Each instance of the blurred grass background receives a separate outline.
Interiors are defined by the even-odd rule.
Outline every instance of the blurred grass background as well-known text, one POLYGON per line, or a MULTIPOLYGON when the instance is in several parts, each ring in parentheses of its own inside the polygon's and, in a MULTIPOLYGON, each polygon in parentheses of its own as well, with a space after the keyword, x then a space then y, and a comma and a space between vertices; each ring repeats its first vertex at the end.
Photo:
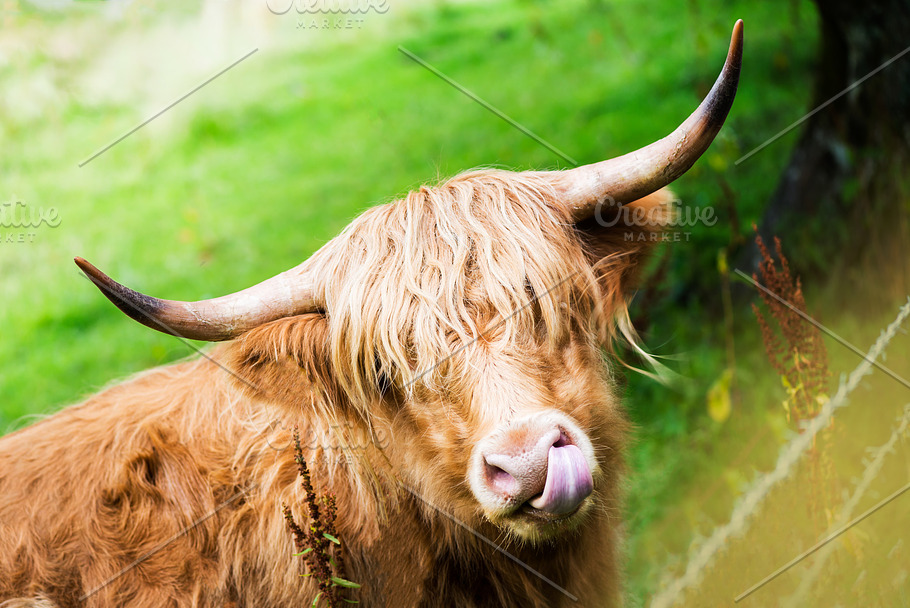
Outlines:
MULTIPOLYGON (((725 329, 717 252, 759 220, 798 133, 797 129, 739 166, 734 161, 803 115, 810 96, 818 24, 809 0, 763 3, 725 0, 412 2, 389 2, 389 12, 353 15, 323 28, 325 16, 271 14, 258 3, 190 2, 177 8, 162 2, 2 2, 0 60, 1 201, 59 210, 60 226, 35 228, 28 243, 1 242, 12 229, 0 228, 0 431, 12 431, 128 374, 193 354, 186 345, 127 320, 78 274, 71 257, 82 255, 127 285, 164 298, 200 299, 239 290, 299 263, 365 208, 472 167, 489 166, 518 169, 566 167, 565 162, 398 52, 400 44, 582 163, 622 154, 664 136, 695 108, 719 74, 735 18, 746 22, 745 60, 739 95, 723 132, 704 158, 673 187, 686 207, 714 207, 718 223, 685 228, 682 241, 662 246, 654 265, 666 258, 644 335, 648 346, 685 379, 671 388, 632 373, 626 385, 626 405, 638 428, 629 474, 627 570, 631 605, 641 604, 684 566, 688 543, 724 521, 742 485, 770 466, 789 432, 779 378, 765 358, 755 320, 741 305, 725 329), (256 53, 106 152, 80 167, 90 156, 254 48, 256 53), (732 338, 736 356, 729 408, 709 411, 707 394, 731 364, 727 345, 732 338)), ((720 605, 813 542, 815 531, 801 528, 799 476, 770 505, 744 553, 715 567, 690 599, 693 605, 720 605)), ((851 436, 837 460, 839 479, 856 475, 865 447, 882 443, 907 397, 892 380, 875 377, 862 391, 871 402, 843 414, 851 436)), ((808 285, 809 310, 865 351, 896 311, 893 300, 872 307, 844 296, 843 285, 808 285)), ((890 542, 886 548, 869 529, 840 560, 842 587, 852 593, 865 558, 894 550, 893 521, 880 519, 878 534, 890 542)), ((858 357, 829 340, 834 377, 858 364, 858 357)), ((864 576, 865 584, 893 590, 907 570, 890 562, 889 579, 864 576)), ((903 335, 890 351, 889 367, 908 370, 908 339, 903 335)), ((904 445, 893 477, 906 476, 910 456, 904 445)))

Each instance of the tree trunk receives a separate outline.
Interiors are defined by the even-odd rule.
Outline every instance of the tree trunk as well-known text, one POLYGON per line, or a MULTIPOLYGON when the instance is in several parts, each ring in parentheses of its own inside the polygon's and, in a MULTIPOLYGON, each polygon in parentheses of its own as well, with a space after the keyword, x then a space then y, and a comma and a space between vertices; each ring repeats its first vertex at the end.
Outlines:
MULTIPOLYGON (((768 243, 774 235, 780 236, 794 266, 804 275, 827 276, 871 266, 901 273, 896 286, 907 294, 908 220, 910 213, 910 18, 910 0, 815 0, 820 15, 821 41, 812 110, 827 103, 804 123, 803 131, 762 220, 760 232, 768 243)), ((743 261, 751 268, 757 268, 758 255, 753 246, 745 252, 743 261)))

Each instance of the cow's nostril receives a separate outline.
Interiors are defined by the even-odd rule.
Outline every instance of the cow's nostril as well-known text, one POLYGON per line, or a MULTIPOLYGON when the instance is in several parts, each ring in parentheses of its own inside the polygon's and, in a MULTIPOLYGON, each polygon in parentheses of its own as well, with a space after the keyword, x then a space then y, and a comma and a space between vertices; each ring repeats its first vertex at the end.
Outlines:
POLYGON ((577 432, 570 432, 562 423, 544 426, 521 426, 509 433, 498 434, 483 442, 477 480, 485 496, 498 505, 506 504, 516 508, 528 503, 533 509, 553 515, 564 515, 576 509, 592 491, 592 481, 588 463, 576 442, 577 432))
POLYGON ((497 491, 506 494, 512 494, 516 492, 517 488, 517 482, 511 474, 498 466, 491 464, 485 460, 486 475, 489 484, 497 491))

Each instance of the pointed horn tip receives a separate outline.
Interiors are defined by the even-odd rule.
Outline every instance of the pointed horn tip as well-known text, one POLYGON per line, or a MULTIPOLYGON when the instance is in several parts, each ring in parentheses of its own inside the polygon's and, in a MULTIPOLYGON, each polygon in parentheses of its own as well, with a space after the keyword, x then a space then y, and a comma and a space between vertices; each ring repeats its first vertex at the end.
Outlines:
POLYGON ((702 107, 707 111, 710 124, 719 130, 725 121, 733 103, 738 87, 742 65, 744 21, 739 19, 734 23, 730 44, 724 65, 710 94, 705 100, 706 105, 702 107))
POLYGON ((121 304, 114 298, 114 294, 123 294, 120 292, 127 292, 132 291, 118 283, 85 259, 77 256, 73 260, 79 268, 92 283, 101 290, 104 295, 121 308, 121 304))
POLYGON ((211 306, 210 301, 205 301, 192 303, 164 300, 146 295, 122 285, 101 271, 82 257, 75 257, 74 261, 79 268, 103 295, 129 317, 157 331, 187 339, 215 342, 231 339, 254 326, 271 321, 278 317, 259 314, 254 325, 250 325, 248 321, 227 318, 216 311, 209 315, 204 309, 211 306))
MULTIPOLYGON (((185 327, 182 318, 172 318, 173 312, 169 312, 172 303, 142 294, 122 285, 108 276, 82 257, 75 257, 74 261, 80 269, 108 300, 129 317, 142 324, 163 333, 185 338, 208 340, 208 333, 194 331, 192 327, 185 327)), ((217 337, 218 341, 225 338, 217 337)))
MULTIPOLYGON (((124 286, 111 278, 85 259, 80 257, 75 257, 74 262, 86 276, 102 293, 108 299, 129 316, 142 323, 148 325, 148 318, 151 313, 161 308, 165 301, 150 297, 124 286)), ((158 329, 157 325, 151 327, 158 329)))
POLYGON ((728 64, 732 60, 738 65, 740 64, 742 55, 743 41, 744 23, 742 19, 738 19, 734 25, 728 55, 728 64))
POLYGON ((85 275, 94 282, 104 282, 111 281, 111 279, 92 264, 82 257, 76 256, 73 261, 85 275))
POLYGON ((88 272, 92 269, 97 270, 92 264, 85 259, 77 255, 74 259, 75 264, 84 272, 88 272))

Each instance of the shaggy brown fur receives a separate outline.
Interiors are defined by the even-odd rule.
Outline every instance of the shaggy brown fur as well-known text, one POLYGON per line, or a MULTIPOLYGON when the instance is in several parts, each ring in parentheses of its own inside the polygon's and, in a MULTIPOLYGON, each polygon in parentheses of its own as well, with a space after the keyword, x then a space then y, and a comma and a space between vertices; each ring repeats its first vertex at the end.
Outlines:
MULTIPOLYGON (((604 228, 573 225, 546 181, 527 174, 480 170, 370 210, 316 254, 325 312, 287 318, 261 326, 201 358, 146 372, 0 441, 0 608, 94 606, 307 606, 316 593, 313 579, 301 578, 280 505, 291 504, 298 522, 305 516, 288 431, 298 423, 315 485, 338 496, 338 532, 345 542, 347 577, 364 585, 358 594, 362 606, 575 606, 562 592, 486 544, 451 517, 489 539, 590 606, 619 604, 619 484, 626 427, 602 353, 626 314, 625 302, 633 272, 650 241, 623 239, 623 232, 660 229, 654 226, 604 228), (573 523, 528 528, 527 522, 487 520, 465 481, 471 447, 502 420, 554 408, 570 416, 591 438, 597 458, 593 507, 573 523)), ((669 197, 662 191, 632 205, 662 210, 669 197)))

